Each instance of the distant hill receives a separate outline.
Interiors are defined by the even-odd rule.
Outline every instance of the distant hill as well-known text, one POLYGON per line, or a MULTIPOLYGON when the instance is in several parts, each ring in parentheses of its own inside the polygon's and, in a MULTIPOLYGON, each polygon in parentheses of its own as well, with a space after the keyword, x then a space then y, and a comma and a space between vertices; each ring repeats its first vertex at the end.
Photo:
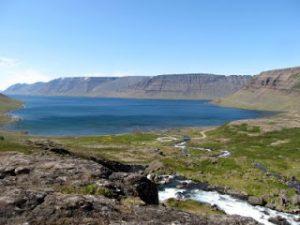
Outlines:
POLYGON ((300 67, 293 67, 295 68, 290 68, 267 71, 263 72, 256 76, 254 76, 250 83, 237 92, 217 102, 223 105, 230 106, 245 108, 256 109, 272 110, 285 111, 300 111, 300 67))
POLYGON ((227 96, 237 91, 249 82, 252 76, 243 76, 233 75, 229 76, 206 74, 176 74, 174 75, 160 75, 151 77, 143 76, 113 77, 85 77, 63 78, 53 80, 49 82, 40 82, 33 84, 17 84, 10 87, 4 92, 5 94, 16 95, 34 95, 57 96, 86 96, 109 97, 132 98, 145 98, 168 99, 213 99, 227 96))

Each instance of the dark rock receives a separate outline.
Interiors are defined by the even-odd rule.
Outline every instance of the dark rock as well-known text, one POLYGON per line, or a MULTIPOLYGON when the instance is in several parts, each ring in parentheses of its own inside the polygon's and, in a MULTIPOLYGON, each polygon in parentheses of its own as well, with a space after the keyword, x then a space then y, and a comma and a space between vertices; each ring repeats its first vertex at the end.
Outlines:
POLYGON ((132 196, 137 196, 141 198, 146 204, 153 204, 157 205, 159 203, 158 196, 158 190, 156 184, 148 179, 144 176, 136 174, 133 174, 125 178, 124 182, 128 185, 127 192, 131 193, 134 195, 132 196))
POLYGON ((165 155, 161 150, 159 153, 160 156, 165 156, 165 155))
POLYGON ((55 153, 63 155, 71 155, 71 152, 63 148, 55 147, 53 148, 49 148, 49 150, 55 153))
POLYGON ((140 172, 145 170, 145 167, 141 165, 129 165, 114 161, 108 160, 102 158, 91 156, 93 157, 89 157, 81 156, 89 160, 91 160, 100 164, 106 167, 115 172, 140 172))
POLYGON ((8 176, 16 176, 15 170, 16 166, 13 166, 9 164, 6 164, 3 166, 2 167, 0 163, 0 179, 2 179, 8 176))
POLYGON ((279 216, 275 217, 268 218, 270 219, 268 221, 277 225, 290 225, 290 224, 286 219, 279 216))
POLYGON ((21 167, 14 168, 16 169, 14 171, 16 175, 25 174, 29 174, 30 172, 30 168, 29 167, 25 167, 21 166, 21 167))
POLYGON ((253 205, 258 205, 262 206, 266 204, 266 201, 261 197, 249 196, 248 198, 248 202, 253 205))

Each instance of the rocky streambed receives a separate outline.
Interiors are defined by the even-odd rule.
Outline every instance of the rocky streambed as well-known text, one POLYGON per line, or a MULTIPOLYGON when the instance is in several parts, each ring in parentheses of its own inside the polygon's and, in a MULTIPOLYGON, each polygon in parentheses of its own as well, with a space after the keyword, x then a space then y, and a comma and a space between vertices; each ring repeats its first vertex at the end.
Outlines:
POLYGON ((180 200, 191 199, 203 203, 209 204, 215 207, 224 212, 228 215, 238 215, 244 217, 249 217, 253 219, 262 224, 269 225, 279 224, 286 225, 290 224, 292 225, 296 225, 300 224, 300 217, 299 215, 281 212, 266 207, 260 206, 255 206, 250 204, 245 200, 239 198, 233 197, 227 194, 222 194, 216 191, 208 190, 209 189, 206 185, 202 184, 194 183, 193 181, 184 179, 185 178, 174 176, 160 176, 156 181, 160 184, 159 197, 160 203, 172 198, 180 200))

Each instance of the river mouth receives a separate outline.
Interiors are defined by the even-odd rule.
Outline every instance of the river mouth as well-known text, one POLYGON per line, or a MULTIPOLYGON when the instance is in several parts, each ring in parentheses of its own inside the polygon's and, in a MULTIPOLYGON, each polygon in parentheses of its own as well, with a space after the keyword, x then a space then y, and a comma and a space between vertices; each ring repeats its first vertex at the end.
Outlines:
POLYGON ((250 204, 245 200, 239 199, 226 194, 221 194, 216 191, 206 191, 204 187, 202 188, 203 185, 195 183, 193 181, 174 176, 163 176, 163 178, 160 182, 159 193, 159 199, 161 203, 171 198, 182 200, 194 200, 201 203, 205 203, 218 208, 223 211, 228 215, 238 215, 244 217, 250 217, 262 224, 267 225, 275 225, 271 222, 268 220, 272 218, 279 217, 284 218, 289 224, 294 225, 299 225, 300 216, 293 214, 281 212, 274 210, 261 206, 254 206, 250 204))

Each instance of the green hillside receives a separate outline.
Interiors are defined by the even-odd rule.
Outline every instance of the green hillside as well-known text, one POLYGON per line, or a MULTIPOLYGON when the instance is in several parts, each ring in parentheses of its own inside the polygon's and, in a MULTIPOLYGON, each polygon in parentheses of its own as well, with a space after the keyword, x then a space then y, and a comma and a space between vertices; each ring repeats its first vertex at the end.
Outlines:
POLYGON ((17 108, 21 106, 22 104, 22 103, 16 100, 10 98, 2 94, 0 94, 0 124, 3 123, 9 122, 11 119, 5 114, 9 111, 17 108))

